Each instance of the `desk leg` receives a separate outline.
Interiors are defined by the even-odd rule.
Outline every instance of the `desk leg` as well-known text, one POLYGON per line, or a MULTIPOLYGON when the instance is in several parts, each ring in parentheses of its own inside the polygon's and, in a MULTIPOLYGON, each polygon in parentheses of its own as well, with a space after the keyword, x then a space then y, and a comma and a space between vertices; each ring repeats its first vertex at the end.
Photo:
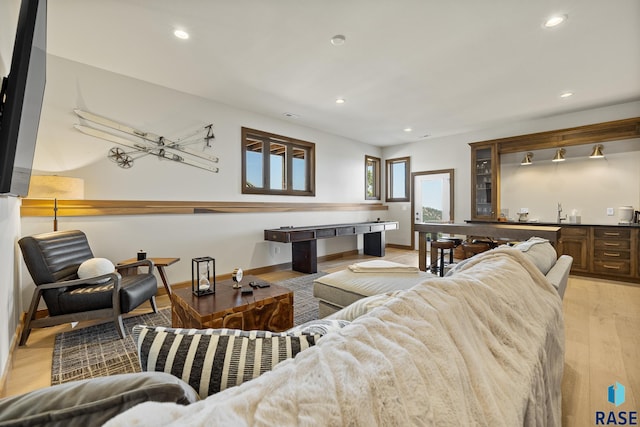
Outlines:
POLYGON ((171 297, 172 293, 171 289, 168 282, 165 271, 163 266, 160 266, 156 265, 156 267, 162 280, 164 286, 169 297, 171 297))
POLYGON ((317 240, 310 240, 308 241, 292 242, 292 270, 307 273, 317 273, 317 240))
POLYGON ((384 232, 373 232, 371 233, 366 233, 363 235, 364 245, 364 254, 380 257, 385 257, 385 245, 386 245, 384 232))
POLYGON ((427 244, 426 233, 422 232, 418 232, 419 248, 419 258, 418 262, 420 271, 427 271, 427 260, 426 262, 427 244))

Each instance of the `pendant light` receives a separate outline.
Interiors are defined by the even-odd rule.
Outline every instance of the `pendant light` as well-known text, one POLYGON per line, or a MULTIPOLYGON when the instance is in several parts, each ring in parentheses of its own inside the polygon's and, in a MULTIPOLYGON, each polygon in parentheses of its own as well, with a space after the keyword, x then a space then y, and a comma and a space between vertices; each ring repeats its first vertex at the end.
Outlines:
POLYGON ((602 144, 598 144, 596 145, 595 145, 591 154, 589 157, 592 158, 603 158, 604 156, 603 151, 602 153, 603 146, 602 144))
POLYGON ((531 165, 532 163, 533 153, 531 152, 527 152, 524 157, 522 161, 521 160, 521 165, 531 165))
POLYGON ((563 148, 559 148, 556 152, 556 153, 553 159, 551 160, 554 162, 560 162, 565 161, 565 159, 564 154, 565 156, 566 150, 563 148))

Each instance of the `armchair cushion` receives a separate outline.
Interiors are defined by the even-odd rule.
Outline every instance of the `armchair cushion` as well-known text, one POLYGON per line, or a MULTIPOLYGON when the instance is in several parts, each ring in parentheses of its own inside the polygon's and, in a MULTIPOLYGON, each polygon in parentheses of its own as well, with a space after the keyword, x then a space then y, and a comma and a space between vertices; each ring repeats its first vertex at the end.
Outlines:
POLYGON ((45 233, 33 236, 22 237, 19 242, 28 270, 36 285, 74 279, 77 278, 77 270, 82 262, 94 257, 85 234, 77 229, 69 231, 45 233))
MULTIPOLYGON (((55 300, 51 298, 46 301, 50 312, 54 306, 57 312, 64 313, 69 313, 96 310, 111 306, 112 302, 113 282, 109 283, 78 287, 70 291, 57 294, 55 300)), ((155 295, 157 291, 157 282, 154 274, 139 274, 135 275, 122 277, 121 281, 120 300, 120 309, 122 313, 127 313, 155 295)))

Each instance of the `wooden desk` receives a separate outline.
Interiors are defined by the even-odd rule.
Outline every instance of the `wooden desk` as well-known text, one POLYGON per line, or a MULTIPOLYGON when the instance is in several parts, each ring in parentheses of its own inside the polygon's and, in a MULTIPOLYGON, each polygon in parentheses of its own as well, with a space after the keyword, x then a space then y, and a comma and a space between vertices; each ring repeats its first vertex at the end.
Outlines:
POLYGON ((547 226, 508 224, 482 223, 460 223, 456 224, 444 223, 422 223, 418 224, 414 224, 414 230, 418 232, 419 238, 419 270, 426 271, 427 265, 426 261, 427 241, 427 234, 432 234, 432 239, 437 239, 437 233, 452 234, 470 236, 481 236, 485 237, 510 239, 523 241, 535 236, 549 240, 555 246, 560 237, 560 232, 561 228, 558 226, 547 226))
POLYGON ((304 273, 317 273, 317 239, 363 234, 364 240, 364 253, 368 255, 383 257, 385 253, 385 231, 398 229, 398 222, 392 221, 374 221, 368 222, 297 227, 283 227, 276 229, 264 230, 264 240, 285 243, 292 243, 292 269, 304 273))
MULTIPOLYGON (((293 292, 289 289, 273 284, 265 288, 253 288, 253 294, 242 294, 240 289, 233 289, 233 281, 229 279, 216 282, 216 293, 198 297, 193 294, 191 288, 181 288, 175 289, 171 297, 172 305, 172 327, 181 328, 225 328, 249 330, 269 330, 275 332, 281 332, 293 327, 293 292)), ((243 288, 249 288, 249 282, 265 282, 257 277, 245 275, 242 281, 243 288)))
MULTIPOLYGON (((152 260, 160 276, 167 293, 170 297, 172 295, 172 291, 168 281, 164 267, 169 266, 179 261, 181 258, 169 258, 151 257, 147 259, 152 260)), ((132 258, 119 262, 118 265, 132 263, 138 261, 137 258, 132 258)))

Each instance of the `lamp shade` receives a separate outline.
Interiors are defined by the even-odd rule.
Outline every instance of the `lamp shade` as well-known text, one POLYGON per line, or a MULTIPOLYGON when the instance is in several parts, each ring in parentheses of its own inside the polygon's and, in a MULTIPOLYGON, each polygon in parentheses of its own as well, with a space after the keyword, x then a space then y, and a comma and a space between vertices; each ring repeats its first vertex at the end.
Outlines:
POLYGON ((31 177, 27 198, 62 199, 84 199, 84 180, 80 178, 69 177, 53 175, 35 175, 31 177))

